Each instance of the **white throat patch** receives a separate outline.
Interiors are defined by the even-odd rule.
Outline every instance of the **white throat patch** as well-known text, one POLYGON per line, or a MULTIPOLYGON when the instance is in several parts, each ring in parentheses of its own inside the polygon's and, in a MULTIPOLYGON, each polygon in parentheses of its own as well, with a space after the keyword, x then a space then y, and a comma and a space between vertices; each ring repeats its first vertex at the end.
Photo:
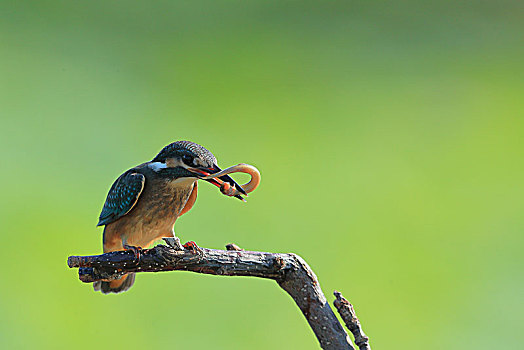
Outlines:
POLYGON ((153 171, 158 172, 162 169, 168 168, 166 167, 168 166, 164 163, 160 162, 155 162, 148 164, 148 167, 152 169, 153 171))

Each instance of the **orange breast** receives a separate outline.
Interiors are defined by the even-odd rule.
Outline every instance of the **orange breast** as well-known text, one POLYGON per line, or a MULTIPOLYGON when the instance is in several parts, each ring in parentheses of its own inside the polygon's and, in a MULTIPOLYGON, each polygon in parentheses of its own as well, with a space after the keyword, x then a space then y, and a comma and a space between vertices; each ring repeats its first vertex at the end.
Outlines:
POLYGON ((163 237, 173 237, 173 227, 177 218, 181 215, 189 210, 195 203, 197 191, 196 183, 179 184, 161 183, 149 184, 149 187, 147 183, 135 207, 131 211, 121 218, 114 222, 107 225, 104 230, 104 252, 122 250, 124 244, 145 248, 155 241, 163 237))

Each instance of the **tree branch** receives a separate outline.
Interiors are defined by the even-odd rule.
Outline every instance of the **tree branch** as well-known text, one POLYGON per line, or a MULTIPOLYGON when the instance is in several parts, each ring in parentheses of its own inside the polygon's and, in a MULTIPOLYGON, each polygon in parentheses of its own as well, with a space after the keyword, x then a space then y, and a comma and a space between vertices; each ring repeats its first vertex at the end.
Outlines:
POLYGON ((345 323, 347 327, 352 333, 355 339, 355 343, 359 348, 361 350, 370 350, 369 342, 369 338, 365 334, 362 329, 359 319, 357 317, 352 304, 348 300, 344 298, 340 292, 334 290, 334 294, 336 298, 334 305, 345 323))
POLYGON ((132 251, 121 251, 92 256, 69 256, 68 261, 69 268, 79 267, 79 279, 86 283, 94 282, 100 280, 109 280, 116 279, 129 272, 153 272, 179 270, 215 275, 234 276, 250 276, 275 280, 294 300, 304 315, 323 349, 354 349, 348 335, 334 314, 321 289, 317 278, 312 270, 302 258, 294 254, 283 254, 247 251, 242 250, 235 245, 228 245, 228 250, 219 250, 197 247, 193 249, 181 251, 175 249, 172 239, 166 238, 167 245, 158 245, 151 249, 141 250, 138 260, 132 251))

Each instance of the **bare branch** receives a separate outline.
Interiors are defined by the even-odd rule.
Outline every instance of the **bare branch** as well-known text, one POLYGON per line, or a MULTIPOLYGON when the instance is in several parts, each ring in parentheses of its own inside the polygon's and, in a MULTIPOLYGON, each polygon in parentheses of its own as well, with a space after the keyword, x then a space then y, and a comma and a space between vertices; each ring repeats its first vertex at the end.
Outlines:
MULTIPOLYGON (((294 300, 304 315, 323 349, 354 349, 348 335, 331 309, 321 289, 317 278, 311 269, 302 258, 294 254, 284 254, 238 250, 237 246, 231 246, 226 250, 218 250, 197 247, 191 250, 177 250, 174 246, 158 245, 151 249, 142 250, 138 261, 132 251, 121 251, 92 256, 69 256, 68 261, 69 267, 78 267, 80 280, 87 283, 99 280, 110 280, 118 278, 128 272, 152 272, 181 270, 214 275, 235 276, 250 276, 275 280, 294 300)), ((173 243, 166 238, 168 244, 173 243)))
POLYGON ((370 350, 369 339, 365 334, 362 329, 359 319, 357 317, 352 304, 348 300, 344 298, 340 292, 334 290, 334 294, 336 298, 334 305, 338 311, 341 317, 345 323, 347 327, 352 333, 355 339, 355 343, 359 348, 361 350, 370 350))

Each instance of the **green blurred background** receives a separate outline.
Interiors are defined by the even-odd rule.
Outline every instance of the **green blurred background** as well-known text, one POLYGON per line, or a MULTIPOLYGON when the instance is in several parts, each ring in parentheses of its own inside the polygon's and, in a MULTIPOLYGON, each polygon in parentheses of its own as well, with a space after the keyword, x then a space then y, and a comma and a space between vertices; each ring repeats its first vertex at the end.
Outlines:
POLYGON ((334 288, 340 290, 354 305, 375 349, 462 349, 521 348, 524 341, 522 295, 524 113, 524 19, 522 1, 346 2, 276 1, 42 1, 28 2, 3 0, 0 4, 0 150, 2 156, 0 218, 2 238, 0 294, 0 349, 133 349, 158 347, 214 349, 318 348, 317 341, 294 303, 274 282, 251 278, 224 278, 180 272, 138 275, 136 285, 126 294, 104 296, 77 279, 77 271, 66 268, 67 255, 91 255, 101 251, 101 229, 94 227, 110 185, 122 171, 152 158, 164 145, 176 140, 191 139, 212 150, 223 167, 243 162, 256 165, 263 175, 262 184, 246 204, 223 196, 211 185, 201 183, 197 205, 175 225, 182 241, 193 240, 202 246, 219 248, 232 241, 249 250, 299 253, 313 267, 330 302, 334 288))

